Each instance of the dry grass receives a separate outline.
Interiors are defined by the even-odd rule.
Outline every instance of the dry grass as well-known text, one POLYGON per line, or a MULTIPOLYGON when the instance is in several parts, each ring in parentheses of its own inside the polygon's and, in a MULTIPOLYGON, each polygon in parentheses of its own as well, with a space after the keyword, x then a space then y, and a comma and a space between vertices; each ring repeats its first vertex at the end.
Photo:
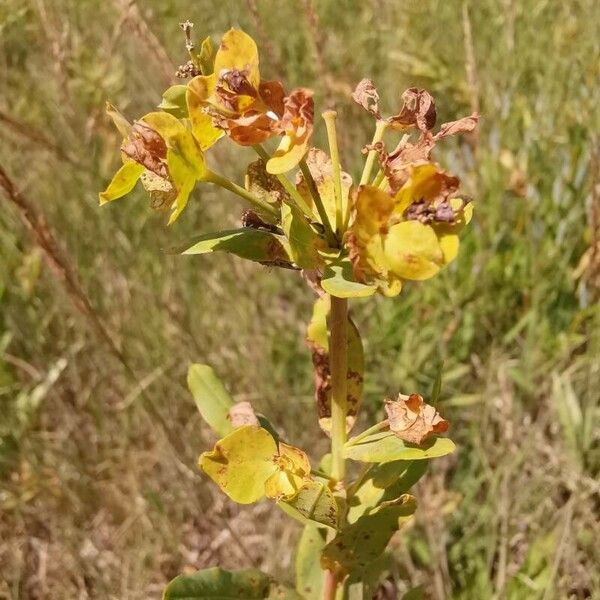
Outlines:
MULTIPOLYGON (((335 103, 343 124, 342 159, 352 172, 360 172, 359 146, 370 139, 369 125, 346 95, 363 75, 375 78, 387 107, 394 108, 400 91, 411 84, 428 86, 439 100, 444 121, 480 105, 484 118, 478 143, 448 147, 439 160, 460 174, 477 201, 477 218, 456 265, 441 277, 406 290, 396 302, 355 303, 354 312, 366 340, 368 359, 364 420, 378 412, 383 395, 399 390, 428 392, 439 361, 446 363, 441 411, 451 418, 460 453, 434 465, 418 490, 421 506, 418 520, 394 542, 398 587, 423 584, 426 598, 580 599, 600 597, 598 566, 600 331, 597 272, 598 163, 600 32, 594 1, 484 0, 478 3, 356 0, 270 4, 267 0, 223 3, 146 0, 101 3, 90 0, 2 0, 0 16, 0 164, 57 240, 57 249, 117 349, 115 353, 83 311, 74 309, 72 291, 46 265, 39 243, 26 232, 14 207, 0 202, 0 534, 0 599, 157 599, 166 580, 182 570, 219 563, 224 566, 257 565, 290 579, 292 546, 299 530, 266 504, 242 509, 228 502, 195 471, 195 458, 211 441, 184 387, 189 362, 210 362, 237 397, 251 400, 295 442, 317 452, 326 446, 312 418, 310 360, 301 340, 311 301, 294 276, 219 257, 181 259, 164 252, 194 234, 237 222, 241 208, 234 199, 207 187, 178 223, 167 230, 164 215, 149 211, 141 194, 100 210, 95 198, 116 165, 116 137, 101 111, 107 98, 133 116, 151 109, 184 51, 178 22, 190 17, 199 35, 237 25, 270 42, 264 61, 271 73, 282 70, 289 85, 315 86, 318 102, 335 103)), ((219 147, 211 161, 232 175, 251 155, 219 147)), ((324 148, 324 127, 318 128, 316 141, 324 148)))

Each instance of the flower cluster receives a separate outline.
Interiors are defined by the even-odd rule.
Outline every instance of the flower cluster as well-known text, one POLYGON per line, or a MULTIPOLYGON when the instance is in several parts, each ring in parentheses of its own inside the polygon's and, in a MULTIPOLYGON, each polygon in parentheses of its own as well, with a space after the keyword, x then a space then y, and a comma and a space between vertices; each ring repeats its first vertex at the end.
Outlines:
POLYGON ((400 292, 404 281, 429 279, 457 256, 459 231, 472 219, 473 203, 459 192, 459 179, 444 172, 431 158, 436 143, 448 136, 472 131, 477 125, 477 114, 444 124, 435 133, 436 115, 435 101, 427 91, 411 87, 403 93, 399 113, 382 118, 377 89, 369 79, 362 80, 351 97, 376 119, 376 135, 363 150, 368 158, 358 185, 341 168, 338 155, 334 111, 324 113, 330 144, 331 157, 321 149, 309 147, 315 118, 312 91, 301 87, 286 93, 281 82, 261 78, 258 50, 252 38, 240 30, 228 30, 215 50, 210 37, 205 39, 198 53, 194 53, 187 28, 191 67, 184 72, 194 76, 185 84, 167 89, 158 110, 130 123, 111 105, 107 109, 123 138, 121 149, 122 166, 100 198, 102 203, 118 199, 132 190, 139 179, 150 195, 153 207, 170 210, 170 223, 180 216, 197 182, 217 184, 241 196, 253 206, 243 219, 243 227, 224 240, 221 233, 207 236, 185 252, 189 254, 223 250, 263 263, 303 270, 318 288, 338 297, 366 296, 378 291, 390 297, 400 292), (208 169, 205 153, 225 136, 238 145, 254 147, 260 158, 248 166, 244 188, 208 169), (399 138, 395 149, 387 152, 383 134, 399 138), (270 153, 265 145, 278 140, 270 153), (379 172, 371 173, 378 161, 379 172))

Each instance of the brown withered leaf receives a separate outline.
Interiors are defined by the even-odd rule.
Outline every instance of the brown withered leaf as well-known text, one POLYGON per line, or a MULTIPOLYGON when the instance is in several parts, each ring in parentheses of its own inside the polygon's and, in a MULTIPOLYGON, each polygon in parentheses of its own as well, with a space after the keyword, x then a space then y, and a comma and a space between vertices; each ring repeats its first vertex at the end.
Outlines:
POLYGON ((435 125, 437 117, 436 109, 434 99, 426 90, 413 87, 408 89, 402 94, 403 106, 399 114, 388 118, 393 128, 404 129, 415 126, 422 132, 430 131, 435 125))
POLYGON ((266 172, 266 162, 260 158, 248 165, 245 176, 245 188, 254 195, 272 204, 279 205, 288 195, 283 186, 277 177, 266 172))
POLYGON ((142 165, 155 174, 164 179, 168 179, 169 175, 166 163, 167 149, 166 143, 160 135, 153 129, 141 121, 136 121, 133 126, 127 139, 123 143, 121 147, 122 152, 136 162, 142 165))
POLYGON ((250 403, 246 401, 241 401, 232 406, 229 411, 228 417, 233 427, 236 428, 248 425, 259 427, 260 424, 256 415, 250 403))
POLYGON ((354 101, 378 119, 380 119, 380 113, 378 104, 379 100, 379 95, 372 80, 365 78, 359 82, 351 96, 354 101))
POLYGON ((440 128, 439 132, 434 137, 435 141, 451 135, 453 135, 472 132, 476 127, 478 123, 479 117, 475 112, 473 114, 451 122, 443 123, 440 128))
POLYGON ((302 140, 311 135, 313 129, 314 115, 314 110, 313 91, 306 88, 295 88, 285 99, 284 106, 285 110, 281 122, 281 127, 288 135, 292 135, 298 140, 302 140))
POLYGON ((412 394, 408 396, 399 394, 398 400, 385 400, 385 408, 389 421, 390 429, 399 438, 406 442, 419 445, 423 443, 427 438, 436 433, 446 432, 449 426, 448 421, 444 420, 433 406, 426 404, 420 394, 412 394))

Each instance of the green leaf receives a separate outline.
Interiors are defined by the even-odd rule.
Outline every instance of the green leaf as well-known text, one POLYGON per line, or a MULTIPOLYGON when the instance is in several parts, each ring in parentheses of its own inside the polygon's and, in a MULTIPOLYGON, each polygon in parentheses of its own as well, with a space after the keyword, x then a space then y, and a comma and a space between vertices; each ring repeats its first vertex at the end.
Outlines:
POLYGON ((346 443, 344 454, 346 458, 363 462, 384 463, 400 460, 420 460, 440 457, 453 452, 456 448, 454 443, 449 438, 432 437, 419 446, 404 442, 393 433, 389 431, 381 431, 363 438, 359 438, 355 443, 352 438, 346 443))
POLYGON ((282 203, 281 210, 282 227, 289 242, 290 250, 290 254, 295 264, 302 269, 314 269, 321 263, 321 259, 317 250, 324 248, 324 242, 312 228, 302 213, 298 208, 290 206, 282 203))
POLYGON ((194 243, 181 253, 185 255, 191 255, 222 251, 250 260, 265 263, 289 262, 288 256, 281 242, 281 238, 275 234, 267 231, 250 228, 239 228, 241 229, 228 230, 204 235, 196 239, 194 243))
POLYGON ((203 453, 200 457, 199 463, 203 471, 233 500, 241 504, 247 504, 257 501, 265 495, 265 485, 268 479, 279 470, 274 459, 278 452, 277 445, 270 433, 264 429, 253 426, 242 426, 218 441, 212 451, 203 453))
POLYGON ((296 496, 288 500, 280 502, 298 514, 294 515, 297 519, 299 515, 303 522, 309 521, 335 529, 338 524, 338 510, 337 503, 333 494, 327 484, 319 481, 310 481, 305 483, 296 496))
POLYGON ((362 515, 372 511, 379 504, 396 498, 410 491, 411 487, 424 475, 428 466, 428 460, 417 460, 415 461, 394 461, 372 466, 356 491, 350 494, 348 500, 348 511, 347 518, 350 523, 356 522, 362 515))
POLYGON ((327 293, 340 298, 348 298, 369 297, 375 293, 376 287, 371 285, 365 284, 355 281, 350 260, 345 257, 327 265, 321 283, 323 290, 327 293))
POLYGON ((375 596, 378 586, 383 574, 392 569, 393 561, 391 556, 388 552, 384 552, 376 559, 370 562, 367 567, 355 572, 344 581, 345 600, 370 600, 375 596))
POLYGON ((157 107, 179 119, 188 117, 186 98, 187 85, 175 85, 170 87, 163 93, 161 102, 157 107))
POLYGON ((144 166, 133 161, 127 160, 116 173, 105 191, 99 194, 100 204, 104 204, 122 197, 132 191, 140 177, 145 170, 144 166))
MULTIPOLYGON (((316 398, 320 427, 327 432, 331 431, 331 398, 329 360, 329 333, 327 325, 327 321, 330 311, 330 296, 324 296, 316 300, 313 309, 313 314, 307 329, 307 341, 311 350, 315 372, 316 398)), ((348 340, 347 399, 347 429, 350 431, 356 419, 363 393, 364 367, 364 355, 361 337, 357 328, 349 317, 348 322, 348 340)))
POLYGON ((320 598, 322 593, 323 573, 320 563, 320 556, 325 544, 325 530, 310 524, 305 526, 302 533, 297 546, 295 562, 296 584, 296 590, 306 598, 320 598))
POLYGON ((163 600, 276 600, 302 600, 302 597, 293 590, 274 582, 272 578, 258 569, 245 569, 237 571, 229 571, 216 567, 199 571, 189 576, 181 575, 172 580, 164 591, 163 600))
POLYGON ((322 566, 329 568, 340 568, 354 578, 359 579, 367 572, 371 563, 379 558, 384 551, 393 534, 399 529, 401 523, 409 519, 417 508, 413 496, 404 495, 394 500, 382 504, 371 513, 360 517, 356 522, 345 527, 325 546, 322 556, 322 566))
POLYGON ((187 385, 194 398, 197 407, 202 417, 219 437, 223 437, 233 430, 232 426, 228 418, 229 410, 235 403, 221 381, 210 366, 202 364, 193 364, 188 368, 187 385))

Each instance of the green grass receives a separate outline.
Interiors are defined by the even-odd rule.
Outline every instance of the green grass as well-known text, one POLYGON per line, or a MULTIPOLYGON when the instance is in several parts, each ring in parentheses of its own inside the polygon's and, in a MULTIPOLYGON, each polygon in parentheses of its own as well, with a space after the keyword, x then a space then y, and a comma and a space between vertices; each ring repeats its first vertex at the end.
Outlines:
MULTIPOLYGON (((480 0, 469 7, 477 78, 467 78, 462 3, 455 1, 318 0, 315 4, 319 24, 311 27, 302 2, 257 1, 259 23, 241 1, 138 0, 139 13, 124 11, 125 2, 4 0, 0 4, 0 113, 18 125, 0 119, 0 162, 51 226, 97 311, 138 376, 134 382, 76 310, 23 227, 13 206, 0 202, 0 598, 98 598, 131 599, 159 597, 164 582, 183 570, 217 564, 227 567, 257 565, 289 579, 291 550, 299 530, 266 504, 240 508, 226 501, 195 469, 195 458, 212 441, 184 385, 189 362, 210 362, 239 399, 249 399, 296 443, 319 451, 327 446, 313 418, 311 361, 302 340, 312 300, 296 276, 220 256, 178 258, 167 251, 193 235, 237 223, 242 206, 227 193, 201 187, 182 219, 167 229, 164 214, 150 211, 141 193, 100 210, 96 200, 118 161, 117 138, 102 110, 107 98, 133 118, 154 108, 174 64, 185 61, 179 22, 190 17, 198 37, 237 25, 254 35, 262 48, 264 73, 315 89, 319 107, 337 106, 343 164, 358 180, 362 163, 360 149, 372 136, 370 120, 348 99, 353 86, 365 75, 376 80, 386 111, 396 109, 400 92, 411 85, 427 87, 437 99, 441 122, 468 113, 477 97, 483 117, 477 151, 463 142, 444 143, 436 159, 462 178, 464 189, 476 199, 476 216, 456 262, 437 279, 407 287, 398 299, 354 303, 353 312, 365 339, 367 363, 364 421, 380 413, 385 394, 430 390, 440 361, 445 361, 441 409, 461 450, 454 457, 435 462, 417 492, 420 503, 417 522, 394 541, 399 591, 421 583, 430 598, 580 599, 600 597, 598 500, 600 468, 600 325, 598 265, 582 273, 577 268, 596 236, 592 214, 600 215, 597 162, 600 126, 600 27, 595 0, 480 0), (149 397, 184 450, 177 455, 146 407, 149 397)), ((251 153, 218 146, 210 159, 216 169, 238 178, 251 153)), ((325 126, 318 124, 314 143, 326 149, 325 126)))

